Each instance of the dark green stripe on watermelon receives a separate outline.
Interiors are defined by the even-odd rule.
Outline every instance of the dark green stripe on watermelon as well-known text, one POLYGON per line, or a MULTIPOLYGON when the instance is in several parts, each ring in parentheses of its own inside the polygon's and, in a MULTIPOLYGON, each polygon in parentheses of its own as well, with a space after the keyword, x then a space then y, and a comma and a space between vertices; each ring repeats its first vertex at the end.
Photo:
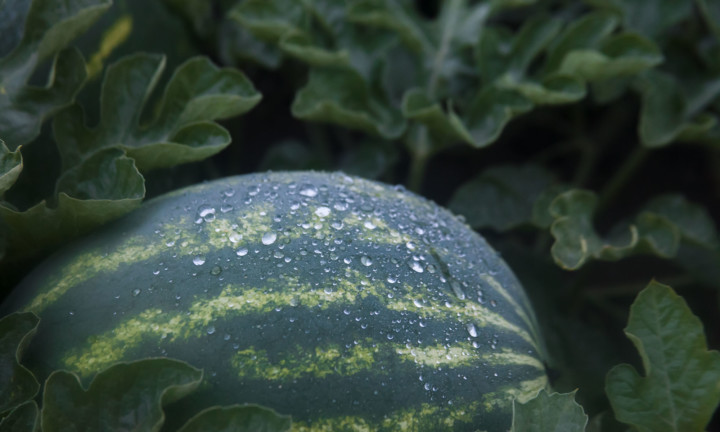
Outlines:
POLYGON ((147 202, 140 210, 58 254, 23 281, 3 307, 5 312, 20 308, 38 313, 43 320, 27 359, 42 376, 59 367, 74 370, 86 379, 114 362, 160 355, 179 358, 206 370, 208 387, 181 403, 187 415, 211 404, 259 403, 293 416, 299 430, 502 430, 509 428, 511 398, 527 399, 547 384, 533 311, 513 274, 486 242, 443 208, 405 191, 340 174, 304 173, 276 173, 231 178, 193 187, 147 202))

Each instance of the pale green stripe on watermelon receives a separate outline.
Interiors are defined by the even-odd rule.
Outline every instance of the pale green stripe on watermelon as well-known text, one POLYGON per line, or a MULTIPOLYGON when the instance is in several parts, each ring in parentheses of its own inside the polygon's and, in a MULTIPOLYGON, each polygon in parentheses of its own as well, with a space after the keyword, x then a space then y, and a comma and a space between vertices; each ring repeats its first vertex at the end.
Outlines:
POLYGON ((452 345, 441 345, 418 347, 409 347, 397 348, 396 352, 407 359, 426 366, 472 366, 480 360, 489 365, 503 366, 508 365, 527 366, 537 368, 540 373, 544 373, 544 365, 536 358, 529 355, 521 354, 506 348, 502 349, 498 352, 484 352, 478 355, 480 350, 469 343, 465 342, 452 345))
MULTIPOLYGON (((424 299, 420 298, 414 299, 399 299, 388 303, 387 307, 392 310, 413 312, 424 318, 459 319, 466 323, 471 323, 480 327, 485 327, 489 326, 519 335, 524 340, 530 344, 536 349, 538 349, 535 339, 525 330, 510 322, 501 315, 478 303, 467 301, 458 303, 442 304, 438 304, 426 303, 424 299)), ((406 288, 410 294, 414 289, 408 285, 406 288)))
MULTIPOLYGON (((337 304, 350 305, 370 295, 382 300, 389 310, 414 312, 422 317, 454 321, 461 318, 483 327, 487 326, 516 334, 536 348, 535 342, 526 331, 505 320, 502 316, 474 302, 451 304, 418 306, 419 302, 396 298, 390 299, 383 295, 387 290, 381 282, 372 283, 358 271, 348 267, 343 277, 330 278, 328 286, 334 289, 317 288, 307 283, 301 283, 299 277, 285 276, 280 280, 269 278, 268 286, 284 287, 281 292, 270 288, 257 288, 228 284, 217 297, 200 299, 191 304, 186 312, 164 312, 159 309, 148 309, 125 321, 106 333, 93 337, 85 348, 74 348, 64 356, 63 361, 65 366, 87 375, 122 359, 126 351, 153 337, 163 339, 169 337, 171 341, 203 336, 208 326, 215 320, 252 313, 269 313, 278 306, 319 305, 320 309, 326 309, 337 304)), ((413 288, 406 285, 407 292, 412 292, 413 288)))
MULTIPOLYGON (((210 223, 212 229, 205 230, 206 236, 179 234, 175 232, 177 227, 192 225, 188 218, 167 222, 157 229, 157 235, 167 241, 149 241, 147 236, 135 236, 129 238, 115 250, 108 254, 98 248, 78 256, 53 280, 45 285, 52 288, 38 295, 23 309, 40 314, 48 305, 57 301, 71 288, 91 279, 101 273, 111 273, 117 271, 119 266, 147 260, 167 254, 169 249, 181 257, 189 259, 198 254, 205 254, 229 247, 237 248, 243 245, 260 244, 263 235, 271 230, 274 209, 271 205, 264 203, 251 207, 239 217, 234 219, 217 218, 210 223)), ((383 244, 396 245, 418 240, 389 228, 386 223, 375 217, 360 218, 357 214, 352 213, 342 220, 349 226, 361 228, 359 238, 379 245, 383 244)), ((327 218, 315 217, 307 221, 308 225, 316 229, 316 234, 333 239, 335 232, 327 218)), ((298 239, 308 235, 299 230, 279 234, 279 241, 298 239)))
POLYGON ((392 428, 396 431, 405 432, 417 431, 421 427, 427 428, 428 424, 438 424, 448 428, 470 423, 474 417, 484 407, 480 401, 468 403, 450 405, 446 408, 425 403, 416 408, 410 408, 393 412, 380 422, 372 422, 365 417, 357 416, 349 416, 322 418, 311 423, 299 422, 293 422, 293 432, 335 432, 340 430, 358 432, 373 432, 382 428, 392 428))
MULTIPOLYGON (((310 375, 317 378, 325 378, 332 375, 348 376, 359 373, 373 370, 376 361, 375 357, 384 346, 367 346, 359 344, 347 349, 338 345, 331 344, 309 348, 304 348, 297 345, 284 350, 284 357, 274 362, 269 360, 268 353, 262 349, 249 348, 237 351, 231 359, 231 363, 238 376, 245 378, 261 378, 267 380, 280 380, 295 379, 310 375)), ((374 373, 384 373, 375 369, 374 373)))
POLYGON ((482 401, 482 406, 486 412, 498 408, 511 404, 514 399, 521 403, 525 403, 536 396, 541 389, 546 388, 548 384, 547 375, 543 375, 536 378, 515 383, 510 386, 506 386, 494 392, 484 393, 482 401))

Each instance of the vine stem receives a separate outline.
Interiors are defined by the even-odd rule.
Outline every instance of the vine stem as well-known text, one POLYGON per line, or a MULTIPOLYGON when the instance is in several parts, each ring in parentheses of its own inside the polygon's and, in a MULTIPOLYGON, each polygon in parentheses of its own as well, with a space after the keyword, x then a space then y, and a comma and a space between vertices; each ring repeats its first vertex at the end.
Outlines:
POLYGON ((613 200, 631 177, 646 159, 649 153, 648 149, 638 145, 633 151, 607 183, 601 192, 598 202, 598 209, 603 209, 609 202, 613 200))
POLYGON ((417 135, 417 140, 414 145, 410 145, 411 151, 411 158, 407 181, 406 183, 409 190, 417 193, 421 193, 422 184, 426 167, 431 154, 429 139, 427 130, 423 125, 417 135))
MULTIPOLYGON (((441 40, 434 57, 433 64, 427 87, 428 97, 432 100, 434 99, 438 84, 442 65, 449 51, 456 23, 459 18, 459 12, 464 0, 449 0, 447 7, 447 18, 443 26, 441 40)), ((421 126, 417 136, 417 140, 413 140, 412 134, 409 134, 410 139, 408 147, 411 154, 411 160, 410 167, 406 184, 410 190, 420 193, 427 164, 432 152, 432 147, 426 126, 421 126)))

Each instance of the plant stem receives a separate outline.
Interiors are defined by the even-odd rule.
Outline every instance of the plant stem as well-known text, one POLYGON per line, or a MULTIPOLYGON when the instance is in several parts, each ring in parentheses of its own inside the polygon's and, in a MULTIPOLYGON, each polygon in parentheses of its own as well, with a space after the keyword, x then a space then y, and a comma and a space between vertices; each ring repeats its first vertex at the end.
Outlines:
POLYGON ((431 146, 429 140, 428 132, 426 127, 422 126, 416 135, 417 140, 411 142, 409 146, 411 155, 410 167, 406 184, 409 190, 417 193, 421 193, 422 184, 426 168, 431 152, 431 146))
POLYGON ((609 202, 613 200, 642 163, 643 163, 649 153, 647 149, 641 146, 637 146, 607 183, 601 192, 598 202, 598 209, 603 209, 609 202))

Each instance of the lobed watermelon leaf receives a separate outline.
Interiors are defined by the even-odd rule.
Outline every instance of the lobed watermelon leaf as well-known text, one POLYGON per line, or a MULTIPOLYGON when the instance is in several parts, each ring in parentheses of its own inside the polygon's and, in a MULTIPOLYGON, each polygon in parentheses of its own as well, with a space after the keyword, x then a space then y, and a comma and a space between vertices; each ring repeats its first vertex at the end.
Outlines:
POLYGON ((474 178, 457 189, 451 199, 448 205, 451 210, 465 217, 469 225, 475 228, 484 228, 489 227, 499 231, 505 231, 524 224, 528 224, 532 222, 534 204, 543 192, 552 185, 554 179, 551 173, 540 166, 529 165, 498 165, 484 171, 474 178))
POLYGON ((63 431, 108 430, 158 431, 164 421, 163 406, 176 400, 193 391, 202 382, 202 371, 191 366, 184 362, 165 358, 155 358, 126 363, 118 363, 98 373, 90 384, 87 390, 83 388, 77 376, 65 371, 54 371, 46 381, 43 395, 42 426, 43 432, 63 431))
MULTIPOLYGON (((575 189, 559 193, 550 203, 548 209, 554 218, 550 230, 555 240, 551 250, 555 262, 563 268, 570 270, 578 269, 590 259, 613 261, 639 253, 648 253, 664 258, 673 258, 677 255, 682 240, 692 244, 698 244, 709 250, 717 248, 718 244, 716 229, 707 211, 703 208, 676 195, 666 195, 657 197, 648 203, 636 217, 633 224, 620 224, 613 230, 615 234, 608 239, 601 237, 593 227, 593 217, 597 207, 597 197, 593 192, 575 189)), ((545 196, 542 203, 547 204, 550 200, 545 196)))
POLYGON ((544 432, 548 431, 561 432, 583 432, 588 422, 588 417, 581 406, 574 401, 575 392, 563 394, 557 393, 550 394, 545 390, 541 390, 536 397, 523 404, 513 401, 513 419, 511 432, 544 432))
POLYGON ((4 418, 0 422, 0 432, 35 432, 40 431, 39 410, 36 402, 31 400, 23 403, 15 408, 4 418))
MULTIPOLYGON (((0 59, 0 135, 12 151, 36 138, 45 119, 72 102, 85 81, 86 76, 84 60, 77 50, 64 48, 76 37, 84 32, 111 4, 111 0, 68 0, 59 7, 54 0, 33 0, 30 6, 23 25, 21 18, 4 25, 3 33, 18 34, 22 31, 22 36, 12 50, 0 59), (29 79, 41 63, 50 58, 54 58, 45 87, 38 87, 28 84, 29 79)), ((13 4, 5 7, 13 8, 21 6, 13 4)))
MULTIPOLYGON (((164 67, 164 58, 158 55, 136 54, 122 59, 109 68, 103 82, 101 99, 101 118, 98 126, 92 130, 84 124, 82 108, 77 103, 56 115, 53 126, 64 169, 56 184, 55 197, 23 211, 19 211, 8 204, 0 205, 0 215, 9 229, 8 238, 15 259, 33 256, 104 223, 117 218, 137 207, 145 195, 144 179, 140 172, 204 159, 224 149, 230 142, 229 132, 212 121, 242 114, 258 103, 261 97, 240 71, 214 67, 207 58, 195 58, 187 61, 176 70, 166 88, 156 113, 149 122, 143 122, 144 108, 164 67)), ((3 177, 9 180, 17 171, 18 167, 9 169, 3 177)), ((4 152, 11 165, 18 159, 13 153, 4 152)))
POLYGON ((4 413, 15 408, 34 397, 38 392, 40 385, 34 375, 26 368, 20 364, 20 357, 36 330, 40 319, 34 313, 26 313, 16 312, 0 319, 0 414, 4 413))
POLYGON ((618 420, 631 425, 639 431, 671 432, 698 432, 704 430, 720 400, 720 351, 708 351, 701 322, 691 311, 684 300, 674 292, 672 288, 653 281, 639 294, 631 307, 630 315, 625 333, 639 351, 646 376, 642 376, 631 366, 625 363, 614 367, 606 376, 606 392, 618 420))
POLYGON ((202 432, 206 431, 221 432, 286 432, 291 430, 292 422, 289 416, 280 415, 271 409, 256 405, 242 405, 244 406, 215 407, 204 410, 189 420, 177 432, 202 432))

